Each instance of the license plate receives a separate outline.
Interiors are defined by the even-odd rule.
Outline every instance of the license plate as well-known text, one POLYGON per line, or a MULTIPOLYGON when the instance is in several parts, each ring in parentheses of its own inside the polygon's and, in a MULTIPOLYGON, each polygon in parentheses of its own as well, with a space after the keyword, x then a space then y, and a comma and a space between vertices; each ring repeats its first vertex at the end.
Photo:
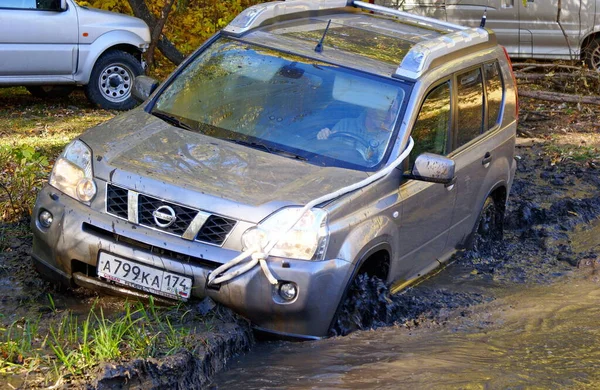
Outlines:
POLYGON ((130 287, 145 291, 151 293, 179 300, 187 300, 190 296, 192 284, 192 279, 187 277, 141 264, 109 254, 101 252, 99 256, 97 271, 99 277, 130 287))

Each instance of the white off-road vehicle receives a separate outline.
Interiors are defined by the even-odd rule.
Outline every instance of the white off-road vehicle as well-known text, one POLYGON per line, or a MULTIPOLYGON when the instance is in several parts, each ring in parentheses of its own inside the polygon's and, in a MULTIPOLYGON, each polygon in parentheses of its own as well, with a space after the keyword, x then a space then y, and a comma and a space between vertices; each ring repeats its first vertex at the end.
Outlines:
POLYGON ((134 107, 136 103, 131 96, 132 79, 144 72, 142 57, 150 42, 150 31, 144 21, 130 16, 78 6, 73 0, 1 0, 0 5, 0 86, 25 86, 35 96, 49 98, 66 96, 78 85, 84 86, 86 95, 92 102, 103 108, 126 110, 134 107))

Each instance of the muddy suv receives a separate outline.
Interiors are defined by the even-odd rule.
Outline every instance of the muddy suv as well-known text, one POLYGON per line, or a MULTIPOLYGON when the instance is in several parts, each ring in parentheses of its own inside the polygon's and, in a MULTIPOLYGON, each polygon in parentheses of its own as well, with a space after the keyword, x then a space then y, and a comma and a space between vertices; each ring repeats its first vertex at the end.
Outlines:
POLYGON ((383 278, 395 291, 442 265, 456 251, 470 244, 477 233, 499 237, 503 213, 515 171, 514 151, 517 111, 515 85, 507 55, 490 31, 462 27, 357 1, 335 0, 311 1, 296 0, 263 4, 249 8, 186 60, 161 86, 146 76, 137 77, 133 95, 148 99, 144 105, 85 132, 68 145, 56 161, 47 186, 39 194, 32 218, 34 241, 32 255, 41 273, 64 283, 135 296, 151 295, 168 300, 210 297, 250 319, 257 328, 280 334, 309 338, 326 337, 350 283, 363 272, 383 278))

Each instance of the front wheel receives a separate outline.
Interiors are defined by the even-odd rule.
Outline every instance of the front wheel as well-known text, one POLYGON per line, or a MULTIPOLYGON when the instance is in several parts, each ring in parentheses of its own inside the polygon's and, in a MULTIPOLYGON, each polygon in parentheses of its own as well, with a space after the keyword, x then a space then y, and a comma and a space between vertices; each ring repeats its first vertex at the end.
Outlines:
POLYGON ((131 93, 134 78, 139 75, 143 74, 143 69, 141 64, 134 56, 129 53, 121 51, 110 51, 103 54, 96 63, 92 71, 89 83, 85 87, 85 93, 88 99, 95 104, 104 109, 127 110, 134 108, 137 103, 131 93))
POLYGON ((503 233, 503 218, 504 216, 500 206, 496 202, 492 196, 488 196, 482 208, 476 228, 476 235, 481 239, 485 241, 496 241, 502 239, 503 233))

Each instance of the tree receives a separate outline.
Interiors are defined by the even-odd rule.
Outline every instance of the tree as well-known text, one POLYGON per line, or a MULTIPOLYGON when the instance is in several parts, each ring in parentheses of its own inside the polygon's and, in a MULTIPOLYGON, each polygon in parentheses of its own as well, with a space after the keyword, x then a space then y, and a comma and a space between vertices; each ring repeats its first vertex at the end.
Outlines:
POLYGON ((175 0, 167 0, 162 10, 160 18, 157 19, 150 11, 146 4, 146 0, 128 0, 134 15, 140 18, 146 22, 150 28, 151 32, 151 42, 146 55, 146 59, 150 67, 154 67, 154 53, 156 46, 162 52, 165 57, 178 66, 183 61, 185 57, 163 33, 163 30, 175 0))

